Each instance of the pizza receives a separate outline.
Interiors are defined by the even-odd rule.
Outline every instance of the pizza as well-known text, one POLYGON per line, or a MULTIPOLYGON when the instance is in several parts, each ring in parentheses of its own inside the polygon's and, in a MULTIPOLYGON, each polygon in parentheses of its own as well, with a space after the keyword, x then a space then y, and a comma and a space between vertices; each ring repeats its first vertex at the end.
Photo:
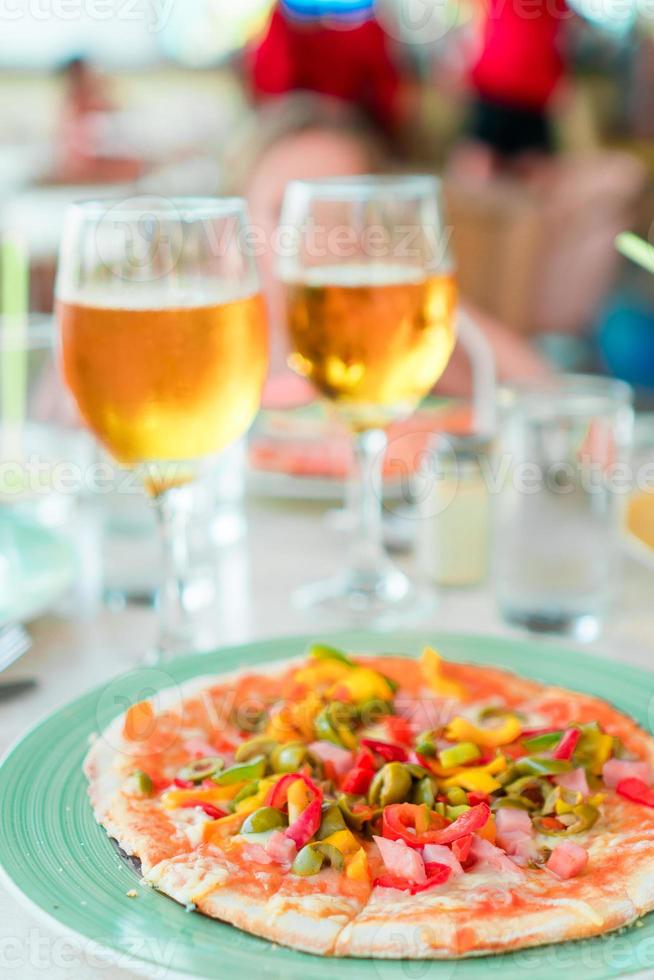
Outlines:
POLYGON ((430 647, 419 657, 355 655, 317 644, 303 657, 227 675, 200 678, 133 705, 93 742, 84 764, 95 818, 127 854, 139 860, 144 883, 191 909, 281 944, 319 955, 392 958, 458 958, 592 936, 629 924, 654 907, 654 740, 617 709, 594 697, 540 684, 492 667, 446 662, 430 647))

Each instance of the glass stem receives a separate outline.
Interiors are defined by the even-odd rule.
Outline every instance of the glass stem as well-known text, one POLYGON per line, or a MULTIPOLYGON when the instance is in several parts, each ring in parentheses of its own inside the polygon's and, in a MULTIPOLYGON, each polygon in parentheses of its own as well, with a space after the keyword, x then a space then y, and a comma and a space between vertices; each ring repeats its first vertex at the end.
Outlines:
POLYGON ((356 434, 354 446, 355 456, 349 498, 350 505, 356 522, 350 552, 350 573, 354 588, 369 591, 373 590, 388 562, 383 543, 382 512, 382 478, 384 458, 387 445, 387 437, 385 431, 373 429, 356 434))
POLYGON ((180 653, 188 652, 191 639, 191 625, 184 597, 189 570, 189 542, 188 537, 190 513, 188 494, 184 487, 164 490, 154 498, 154 502, 161 544, 163 568, 162 581, 157 601, 158 617, 158 632, 154 656, 157 661, 167 660, 180 653))

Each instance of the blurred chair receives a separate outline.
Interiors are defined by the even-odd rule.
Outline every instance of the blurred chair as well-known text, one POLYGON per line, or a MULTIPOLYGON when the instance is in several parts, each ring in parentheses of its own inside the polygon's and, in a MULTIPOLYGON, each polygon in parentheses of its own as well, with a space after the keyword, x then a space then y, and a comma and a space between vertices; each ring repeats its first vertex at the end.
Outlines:
POLYGON ((593 154, 556 158, 527 181, 502 177, 477 182, 469 177, 450 175, 446 180, 445 191, 449 218, 453 227, 453 244, 462 294, 513 329, 523 333, 578 333, 590 324, 613 283, 620 262, 614 247, 615 234, 633 223, 637 202, 645 187, 646 171, 634 157, 620 152, 601 151, 593 154))

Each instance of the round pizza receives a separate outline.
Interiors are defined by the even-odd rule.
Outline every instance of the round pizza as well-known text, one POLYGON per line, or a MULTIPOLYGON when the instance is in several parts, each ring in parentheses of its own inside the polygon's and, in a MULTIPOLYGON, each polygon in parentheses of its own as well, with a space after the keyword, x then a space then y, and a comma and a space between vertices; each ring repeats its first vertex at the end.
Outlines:
POLYGON ((430 647, 419 658, 355 655, 317 644, 304 657, 228 675, 200 678, 133 705, 95 740, 84 763, 95 817, 126 853, 139 861, 144 882, 191 909, 290 947, 321 955, 392 958, 451 958, 485 954, 596 935, 629 924, 654 907, 654 739, 608 703, 588 695, 542 685, 495 668, 446 662, 430 647))

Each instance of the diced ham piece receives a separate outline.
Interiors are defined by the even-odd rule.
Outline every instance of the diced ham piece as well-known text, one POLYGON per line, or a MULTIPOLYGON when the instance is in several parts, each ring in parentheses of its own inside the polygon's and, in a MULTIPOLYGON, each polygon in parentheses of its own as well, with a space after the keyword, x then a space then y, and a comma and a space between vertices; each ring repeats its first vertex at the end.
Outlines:
POLYGON ((488 841, 473 834, 470 853, 473 859, 478 862, 486 863, 495 870, 504 873, 510 873, 521 876, 523 873, 514 861, 500 848, 492 844, 488 841))
POLYGON ((611 788, 615 788, 620 781, 629 778, 633 778, 640 779, 648 785, 652 784, 652 771, 650 766, 647 762, 615 759, 610 759, 604 764, 602 772, 604 782, 607 787, 611 788))
POLYGON ((577 876, 586 868, 588 861, 588 853, 585 848, 574 842, 566 840, 559 843, 555 846, 545 866, 561 879, 569 879, 577 876))
POLYGON ((261 864, 270 864, 274 862, 274 858, 268 854, 265 848, 260 844, 249 843, 244 846, 242 853, 245 859, 254 863, 261 864))
POLYGON ((497 834, 512 833, 519 831, 530 836, 533 830, 531 819, 527 811, 513 807, 502 807, 497 810, 495 817, 496 823, 497 834))
POLYGON ((574 792, 579 792, 585 797, 590 795, 590 789, 588 785, 585 768, 577 768, 572 770, 558 775, 554 777, 554 782, 559 786, 574 792))
POLYGON ((424 861, 419 852, 414 848, 410 848, 402 841, 392 841, 375 835, 374 839, 378 846, 385 865, 389 872, 394 875, 418 884, 424 884, 427 879, 424 861))
POLYGON ((274 862, 284 865, 290 865, 295 857, 297 850, 295 842, 280 831, 275 831, 269 838, 265 846, 265 851, 274 862))
POLYGON ((184 744, 183 747, 186 752, 195 759, 217 756, 216 748, 210 744, 207 740, 199 737, 189 738, 184 744))
POLYGON ((502 849, 519 863, 525 863, 530 855, 532 838, 534 833, 531 819, 527 811, 515 808, 505 807, 498 810, 496 814, 496 837, 497 843, 502 849))
POLYGON ((331 762, 336 772, 339 777, 344 775, 352 768, 353 762, 353 754, 349 751, 326 741, 315 741, 310 744, 309 748, 314 755, 323 762, 331 762))
POLYGON ((445 865, 451 869, 453 877, 464 873, 463 868, 461 864, 450 848, 444 845, 432 844, 428 844, 423 847, 422 854, 425 863, 436 863, 445 865))

